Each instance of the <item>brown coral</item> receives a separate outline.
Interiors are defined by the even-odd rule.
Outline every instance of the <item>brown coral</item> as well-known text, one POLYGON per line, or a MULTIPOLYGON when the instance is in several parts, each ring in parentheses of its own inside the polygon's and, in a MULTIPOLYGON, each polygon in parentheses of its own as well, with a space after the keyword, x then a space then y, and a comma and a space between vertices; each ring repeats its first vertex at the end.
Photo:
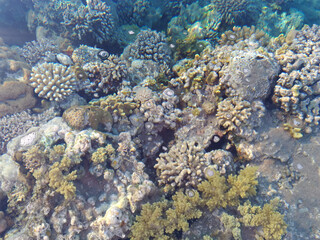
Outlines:
POLYGON ((71 127, 78 130, 81 130, 87 127, 90 127, 97 130, 97 129, 102 128, 109 130, 111 129, 113 121, 111 114, 107 111, 95 106, 73 106, 65 111, 63 114, 63 118, 68 124, 71 127))
POLYGON ((157 171, 157 175, 160 177, 159 182, 161 185, 165 185, 168 190, 175 187, 193 187, 197 186, 202 179, 204 175, 205 168, 209 166, 211 160, 206 158, 204 149, 198 142, 194 141, 181 141, 174 145, 173 145, 167 153, 161 153, 157 159, 157 163, 155 167, 157 171))

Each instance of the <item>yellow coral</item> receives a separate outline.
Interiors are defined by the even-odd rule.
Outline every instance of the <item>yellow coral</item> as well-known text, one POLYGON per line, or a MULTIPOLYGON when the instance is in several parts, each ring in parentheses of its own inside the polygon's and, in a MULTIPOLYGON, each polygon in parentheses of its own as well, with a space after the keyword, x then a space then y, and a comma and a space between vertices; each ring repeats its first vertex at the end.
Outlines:
POLYGON ((227 205, 226 193, 228 189, 228 186, 227 186, 225 177, 221 176, 219 172, 214 170, 212 176, 207 176, 208 180, 209 181, 203 181, 198 185, 198 189, 201 193, 202 191, 202 196, 206 203, 210 211, 221 207, 225 208, 227 205))
POLYGON ((142 206, 141 215, 136 217, 136 221, 131 228, 131 240, 142 240, 149 239, 152 237, 156 239, 171 239, 165 235, 164 231, 165 223, 164 215, 165 211, 168 207, 168 201, 162 201, 154 203, 153 204, 147 203, 142 206))
POLYGON ((250 167, 250 166, 240 171, 239 175, 237 176, 230 175, 228 178, 228 183, 229 183, 231 187, 227 194, 228 205, 235 206, 239 204, 239 197, 244 198, 248 198, 248 197, 256 195, 256 186, 258 183, 256 175, 257 167, 250 167))
POLYGON ((241 221, 247 226, 253 227, 254 226, 259 227, 257 226, 262 226, 263 234, 263 238, 267 240, 281 240, 282 236, 286 233, 287 225, 284 221, 284 216, 278 212, 277 213, 277 209, 279 202, 279 197, 270 201, 270 203, 264 205, 262 209, 257 206, 253 206, 247 201, 243 206, 239 206, 238 209, 243 217, 242 217, 241 221))
POLYGON ((115 150, 111 144, 108 144, 107 146, 99 148, 92 154, 91 161, 95 164, 103 163, 108 159, 113 159, 115 156, 115 150))
POLYGON ((64 195, 65 200, 67 201, 73 198, 75 194, 76 189, 72 182, 70 182, 74 180, 77 178, 76 171, 76 170, 66 175, 62 172, 69 170, 71 164, 71 160, 67 157, 66 156, 60 161, 62 162, 55 162, 51 167, 49 173, 49 186, 54 189, 59 193, 63 195, 64 195))
POLYGON ((171 208, 166 211, 167 222, 166 233, 172 233, 176 230, 180 230, 185 231, 189 230, 189 225, 188 220, 192 219, 196 219, 201 217, 202 213, 197 207, 198 207, 201 201, 198 191, 190 191, 188 195, 183 194, 182 191, 178 192, 172 197, 173 201, 173 208, 171 208))

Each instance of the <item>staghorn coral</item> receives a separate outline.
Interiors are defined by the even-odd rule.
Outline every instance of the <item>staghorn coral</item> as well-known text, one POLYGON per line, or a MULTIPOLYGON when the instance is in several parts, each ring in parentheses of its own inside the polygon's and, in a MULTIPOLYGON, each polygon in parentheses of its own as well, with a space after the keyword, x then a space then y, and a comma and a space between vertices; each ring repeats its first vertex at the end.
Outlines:
POLYGON ((33 95, 33 93, 32 88, 24 83, 17 81, 6 81, 1 85, 0 86, 0 117, 2 117, 6 115, 18 113, 28 109, 34 107, 36 103, 36 99, 33 95))
POLYGON ((276 59, 280 62, 281 68, 281 72, 274 88, 274 94, 272 98, 273 102, 279 106, 289 118, 296 118, 303 121, 306 126, 304 130, 306 133, 311 131, 310 127, 319 124, 320 116, 319 106, 320 92, 319 84, 320 74, 318 66, 320 61, 319 52, 320 27, 314 24, 312 27, 304 26, 302 30, 298 31, 295 30, 290 32, 286 38, 287 42, 277 49, 275 55, 276 59))
POLYGON ((73 72, 71 67, 67 67, 61 64, 49 63, 43 63, 39 65, 34 67, 33 66, 29 83, 34 89, 35 93, 37 93, 39 97, 47 98, 51 101, 62 101, 65 97, 69 95, 77 89, 78 81, 76 77, 73 72))
POLYGON ((136 59, 151 60, 161 64, 166 64, 166 65, 170 64, 171 59, 170 58, 171 50, 168 45, 166 41, 164 33, 159 33, 155 31, 147 30, 142 30, 137 36, 136 40, 131 44, 127 47, 125 49, 122 56, 125 59, 131 62, 136 59))
POLYGON ((90 83, 85 87, 85 91, 94 93, 95 97, 100 92, 105 94, 116 91, 122 81, 126 78, 127 74, 127 67, 124 61, 119 58, 118 56, 114 55, 110 55, 107 59, 102 62, 90 62, 84 65, 83 69, 88 76, 90 83))
POLYGON ((112 33, 114 24, 112 19, 110 7, 100 0, 96 0, 90 1, 88 0, 86 6, 82 5, 78 6, 69 4, 63 12, 63 21, 60 23, 65 26, 71 37, 77 39, 81 40, 88 37, 94 38, 97 42, 101 43, 109 39, 112 33))

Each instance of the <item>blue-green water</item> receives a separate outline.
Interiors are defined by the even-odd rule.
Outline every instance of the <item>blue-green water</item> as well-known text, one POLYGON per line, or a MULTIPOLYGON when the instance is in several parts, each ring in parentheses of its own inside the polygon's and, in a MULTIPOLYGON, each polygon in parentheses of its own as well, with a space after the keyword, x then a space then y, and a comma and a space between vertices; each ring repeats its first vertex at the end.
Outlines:
POLYGON ((184 0, 180 1, 130 0, 0 0, 0 239, 10 240, 49 239, 89 239, 94 240, 139 239, 260 239, 273 240, 320 239, 320 158, 318 153, 320 148, 320 0, 184 0))

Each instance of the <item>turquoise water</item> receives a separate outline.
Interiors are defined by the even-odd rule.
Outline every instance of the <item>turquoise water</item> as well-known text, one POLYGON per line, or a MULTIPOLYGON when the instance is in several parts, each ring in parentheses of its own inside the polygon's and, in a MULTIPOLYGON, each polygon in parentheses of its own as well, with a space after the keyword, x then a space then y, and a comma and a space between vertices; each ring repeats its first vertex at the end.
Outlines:
POLYGON ((320 239, 320 160, 318 152, 320 148, 320 1, 316 0, 185 0, 181 1, 115 0, 0 0, 0 239, 8 240, 51 239, 133 239, 245 239, 289 239, 320 239))

